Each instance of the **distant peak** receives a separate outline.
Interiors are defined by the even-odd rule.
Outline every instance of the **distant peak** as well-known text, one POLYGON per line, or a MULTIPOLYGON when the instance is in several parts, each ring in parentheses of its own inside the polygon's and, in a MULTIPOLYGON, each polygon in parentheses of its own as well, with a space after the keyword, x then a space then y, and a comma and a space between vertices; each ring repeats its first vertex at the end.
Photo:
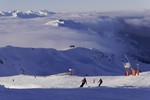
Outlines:
POLYGON ((27 10, 26 13, 28 14, 33 13, 35 12, 31 10, 27 10))
POLYGON ((32 18, 43 17, 52 16, 50 15, 56 14, 56 13, 45 10, 35 11, 29 10, 25 11, 13 10, 14 11, 6 12, 0 11, 0 17, 3 16, 9 16, 23 18, 32 18))

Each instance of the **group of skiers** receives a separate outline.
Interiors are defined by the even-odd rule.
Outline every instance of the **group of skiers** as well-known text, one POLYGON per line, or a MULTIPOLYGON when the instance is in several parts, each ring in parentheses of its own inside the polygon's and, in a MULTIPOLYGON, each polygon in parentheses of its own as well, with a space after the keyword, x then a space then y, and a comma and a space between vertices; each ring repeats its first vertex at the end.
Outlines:
MULTIPOLYGON (((87 85, 87 81, 85 77, 80 81, 82 82, 80 86, 81 87, 83 87, 86 83, 87 85)), ((99 83, 98 86, 102 86, 101 85, 103 82, 103 80, 101 79, 97 82, 99 83)), ((94 78, 93 83, 95 83, 95 79, 94 78)))

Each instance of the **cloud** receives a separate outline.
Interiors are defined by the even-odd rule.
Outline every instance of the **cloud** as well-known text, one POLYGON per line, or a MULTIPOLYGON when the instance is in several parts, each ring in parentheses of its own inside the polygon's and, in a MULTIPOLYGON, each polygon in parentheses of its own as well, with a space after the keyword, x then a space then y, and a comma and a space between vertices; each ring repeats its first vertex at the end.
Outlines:
MULTIPOLYGON (((10 45, 22 47, 35 47, 63 49, 67 48, 71 45, 73 45, 91 48, 96 48, 107 51, 111 52, 118 51, 126 51, 124 50, 129 48, 127 48, 129 41, 126 41, 126 38, 130 38, 130 39, 138 41, 140 44, 142 38, 139 36, 150 37, 150 29, 149 25, 150 21, 149 15, 145 15, 144 13, 136 13, 135 15, 131 13, 122 13, 119 12, 115 13, 82 13, 84 14, 78 13, 69 13, 55 14, 55 16, 51 16, 47 17, 31 19, 25 19, 6 17, 0 17, 1 22, 0 23, 0 36, 1 34, 0 41, 0 46, 5 46, 10 45), (53 26, 43 25, 46 23, 53 20, 59 20, 64 22, 63 25, 53 26)), ((145 42, 141 43, 145 45, 145 42)))

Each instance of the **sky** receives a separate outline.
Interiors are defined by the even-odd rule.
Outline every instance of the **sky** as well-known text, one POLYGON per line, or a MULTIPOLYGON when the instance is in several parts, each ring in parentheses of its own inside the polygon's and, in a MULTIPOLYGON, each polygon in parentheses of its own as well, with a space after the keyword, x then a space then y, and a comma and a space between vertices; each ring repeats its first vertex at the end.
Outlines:
POLYGON ((5 11, 19 10, 23 11, 30 10, 40 10, 44 9, 52 11, 61 12, 80 12, 97 11, 108 11, 125 10, 141 10, 150 9, 150 0, 0 0, 0 10, 5 11))

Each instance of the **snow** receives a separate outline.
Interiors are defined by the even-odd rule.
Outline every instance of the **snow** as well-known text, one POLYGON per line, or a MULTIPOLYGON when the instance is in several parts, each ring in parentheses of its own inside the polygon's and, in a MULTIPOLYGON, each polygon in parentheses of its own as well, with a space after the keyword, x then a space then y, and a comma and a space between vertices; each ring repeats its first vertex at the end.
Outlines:
POLYGON ((24 69, 25 73, 25 74, 34 75, 41 75, 43 76, 48 75, 65 72, 68 72, 71 67, 75 70, 75 74, 77 75, 81 75, 82 76, 86 74, 93 75, 119 75, 124 74, 124 70, 122 65, 120 67, 121 61, 117 59, 111 54, 94 49, 89 49, 81 47, 69 48, 71 49, 63 50, 58 50, 50 48, 49 49, 39 48, 21 48, 17 47, 7 46, 8 47, 0 48, 0 62, 1 60, 0 69, 0 76, 16 75, 21 73, 21 69, 24 69), (111 67, 109 66, 114 65, 111 67), (114 62, 117 61, 119 62, 114 62))
POLYGON ((51 99, 56 100, 91 100, 100 100, 98 99, 107 100, 118 100, 116 99, 123 100, 145 100, 149 99, 149 89, 131 89, 125 88, 127 89, 121 88, 105 88, 102 87, 98 89, 85 88, 87 89, 27 89, 23 90, 11 89, 11 90, 9 89, 1 90, 0 96, 2 100, 9 100, 7 99, 16 100, 47 100, 51 99))
POLYGON ((52 15, 55 14, 56 14, 56 13, 45 10, 38 11, 34 11, 30 10, 22 12, 24 11, 22 11, 15 10, 13 11, 6 12, 0 11, 0 17, 3 17, 1 16, 5 17, 9 17, 22 18, 26 19, 31 18, 47 17, 52 15))
POLYGON ((44 24, 45 25, 58 26, 60 25, 58 24, 64 24, 64 22, 62 21, 57 20, 53 20, 51 21, 50 21, 44 24))
MULTIPOLYGON (((0 80, 0 84, 7 88, 23 89, 32 88, 79 88, 80 84, 81 86, 81 81, 83 78, 84 77, 75 76, 71 76, 63 74, 59 74, 47 76, 36 76, 24 75, 20 74, 22 75, 18 75, 6 77, 1 77, 0 80)), ((86 76, 87 82, 88 84, 83 87, 88 88, 94 88, 98 86, 98 82, 100 78, 103 80, 102 87, 117 88, 121 87, 124 88, 149 88, 150 86, 150 78, 148 78, 150 74, 150 72, 143 72, 145 73, 140 73, 140 75, 138 76, 131 76, 133 75, 127 76, 86 76), (95 83, 93 83, 93 79, 95 79, 95 83)))
POLYGON ((18 11, 13 11, 12 16, 13 17, 17 17, 18 15, 17 14, 22 12, 18 11))
POLYGON ((0 16, 3 16, 4 14, 1 10, 0 12, 0 16))
MULTIPOLYGON (((50 17, 33 19, 28 19, 6 18, 1 18, 4 19, 1 23, 3 23, 0 28, 1 34, 3 35, 0 39, 1 44, 0 45, 2 47, 9 45, 20 47, 28 47, 43 48, 47 48, 64 49, 68 47, 68 46, 72 44, 81 47, 91 48, 95 48, 110 52, 125 51, 127 47, 128 43, 124 43, 124 42, 120 37, 116 37, 116 36, 112 34, 112 37, 108 36, 109 35, 102 36, 98 33, 102 33, 94 29, 90 29, 96 24, 92 22, 84 24, 84 21, 90 20, 94 18, 87 18, 83 15, 84 19, 80 22, 80 18, 79 17, 79 21, 73 18, 73 19, 68 18, 60 19, 62 15, 63 16, 67 14, 61 15, 56 15, 56 14, 50 17), (59 27, 51 27, 51 25, 54 26, 58 26, 59 24, 59 27), (120 47, 119 50, 115 46, 120 47), (115 40, 119 40, 121 42, 119 42, 115 40), (111 50, 107 49, 111 47, 111 50), (19 41, 16 41, 16 37, 17 39, 19 41), (55 17, 56 16, 55 20, 53 17, 55 17), (18 31, 18 30, 22 30, 23 31, 18 31), (9 30, 7 29, 9 26, 9 30), (108 40, 109 38, 109 41, 105 41, 108 40), (46 24, 46 25, 43 24, 47 23, 46 24), (92 25, 89 24, 94 24, 92 25)), ((110 34, 113 32, 104 32, 110 34)), ((81 15, 81 18, 82 20, 82 16, 81 15)), ((25 16, 28 17, 28 16, 29 15, 25 16)), ((97 18, 96 21, 98 21, 97 18)))
POLYGON ((83 77, 76 76, 60 75, 54 75, 43 77, 39 76, 19 75, 7 77, 1 77, 0 80, 0 84, 5 86, 5 87, 9 89, 6 89, 2 87, 0 89, 0 96, 2 100, 9 99, 14 100, 18 99, 25 100, 29 99, 38 100, 49 100, 49 98, 56 100, 60 99, 63 100, 71 100, 69 99, 76 100, 80 100, 84 99, 89 100, 94 100, 101 99, 110 100, 115 99, 124 100, 128 99, 129 100, 145 100, 149 98, 150 88, 150 78, 148 78, 150 74, 150 72, 145 72, 147 73, 142 73, 138 76, 127 76, 129 77, 123 76, 86 76, 87 82, 87 86, 86 84, 83 88, 79 88, 81 81, 83 77), (98 83, 97 82, 100 78, 104 81, 103 82, 101 86, 97 87, 98 83), (93 83, 93 79, 95 79, 97 83, 93 83))
POLYGON ((150 67, 149 36, 149 24, 150 20, 148 11, 138 12, 120 12, 98 13, 94 12, 84 13, 55 13, 44 10, 35 12, 35 11, 30 10, 25 12, 20 11, 0 12, 0 77, 0 100, 50 100, 48 99, 57 100, 132 100, 148 100, 150 91, 150 67), (124 55, 127 54, 132 66, 136 66, 137 63, 140 63, 140 70, 142 71, 139 76, 124 76, 125 70, 121 62, 125 62, 124 55), (88 84, 81 88, 79 88, 81 81, 84 77, 86 77, 88 84), (74 76, 68 76, 69 69, 74 69, 74 76), (97 87, 100 77, 103 80, 102 87, 97 87), (72 45, 76 46, 73 48, 69 47, 72 45), (92 83, 95 78, 96 83, 92 83))
POLYGON ((25 12, 28 14, 35 13, 31 10, 29 10, 25 12))
MULTIPOLYGON (((2 37, 0 37, 0 42, 1 42, 0 46, 3 47, 10 45, 20 47, 25 47, 48 48, 53 48, 61 50, 66 48, 70 45, 75 45, 81 47, 90 48, 94 48, 113 53, 117 53, 119 55, 123 55, 121 54, 127 52, 134 51, 138 48, 140 47, 142 50, 136 50, 138 52, 140 51, 141 53, 146 51, 147 50, 149 54, 149 50, 144 48, 149 47, 147 41, 149 42, 149 34, 148 29, 142 29, 142 24, 144 27, 148 27, 149 19, 149 15, 144 12, 137 12, 134 14, 114 13, 57 13, 51 14, 50 12, 43 10, 44 11, 33 12, 29 14, 25 12, 20 12, 16 11, 12 12, 11 13, 14 13, 15 18, 9 17, 0 17, 1 21, 0 32, 1 30, 2 37), (43 12, 48 13, 48 16, 44 16, 40 14, 39 13, 39 12, 43 12), (143 23, 139 25, 138 22, 143 22, 143 23), (58 27, 52 27, 54 26, 60 26, 58 27), (128 36, 127 36, 123 34, 128 34, 128 36), (19 41, 16 41, 16 37, 17 39, 19 41), (132 44, 133 40, 135 42, 132 44), (146 17, 141 17, 141 16, 145 16, 146 17), (18 30, 22 30, 23 31, 18 31, 18 30), (141 36, 142 34, 142 37, 138 37, 141 36), (134 24, 137 23, 136 25, 134 24), (129 26, 131 27, 126 27, 129 26), (9 31, 8 29, 9 26, 9 31), (144 40, 146 41, 141 41, 144 40)), ((13 16, 8 12, 2 12, 9 16, 13 16)), ((143 55, 146 56, 147 54, 143 55)))
MULTIPOLYGON (((6 46, 8 47, 0 48, 0 75, 3 76, 17 75, 21 73, 24 69, 24 73, 28 75, 34 75, 45 76, 60 73, 68 72, 70 68, 74 69, 76 75, 83 76, 87 74, 91 76, 95 76, 104 75, 108 76, 113 75, 124 75, 125 71, 124 67, 121 60, 120 56, 110 53, 95 49, 90 49, 81 47, 77 47, 71 48, 64 50, 58 50, 51 48, 24 48, 18 47, 6 46)), ((150 64, 141 63, 140 68, 141 71, 148 71, 150 70, 149 65, 150 64)), ((128 56, 132 62, 132 65, 136 66, 135 65, 140 62, 133 59, 132 56, 128 56)))

